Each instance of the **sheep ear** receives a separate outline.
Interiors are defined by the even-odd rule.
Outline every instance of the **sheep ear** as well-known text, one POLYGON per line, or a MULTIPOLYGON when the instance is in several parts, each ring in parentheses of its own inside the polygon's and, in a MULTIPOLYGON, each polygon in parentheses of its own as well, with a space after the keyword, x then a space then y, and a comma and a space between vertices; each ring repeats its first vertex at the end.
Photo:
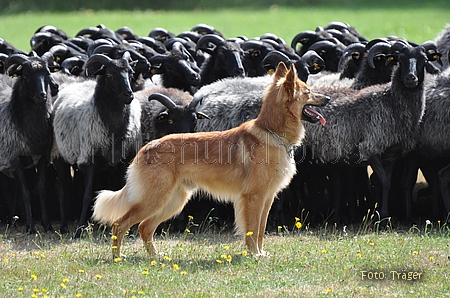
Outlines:
POLYGON ((385 67, 386 66, 390 65, 388 64, 393 64, 395 65, 398 61, 398 55, 392 54, 393 55, 389 54, 391 55, 386 55, 385 67))
POLYGON ((196 112, 197 118, 200 119, 211 119, 209 116, 204 113, 200 112, 196 112))
POLYGON ((428 73, 432 74, 436 74, 440 73, 440 72, 439 68, 438 68, 430 62, 428 61, 425 68, 428 73))
POLYGON ((22 74, 22 65, 14 65, 8 69, 8 75, 12 77, 14 77, 21 76, 22 74))
POLYGON ((284 78, 286 75, 288 71, 284 62, 280 62, 277 67, 274 76, 274 80, 277 81, 281 78, 284 78))

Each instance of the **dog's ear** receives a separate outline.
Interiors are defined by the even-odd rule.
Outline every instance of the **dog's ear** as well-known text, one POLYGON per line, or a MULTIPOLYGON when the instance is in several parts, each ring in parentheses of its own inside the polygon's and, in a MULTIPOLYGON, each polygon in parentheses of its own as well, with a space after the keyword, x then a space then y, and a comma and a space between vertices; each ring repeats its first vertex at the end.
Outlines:
POLYGON ((288 70, 284 62, 279 62, 278 67, 277 65, 276 71, 274 75, 274 80, 277 81, 280 79, 285 77, 288 70))
POLYGON ((291 82, 294 84, 296 82, 297 78, 297 72, 296 68, 294 64, 291 64, 291 66, 287 74, 286 75, 286 81, 291 82))
POLYGON ((295 67, 294 64, 292 64, 288 72, 286 73, 285 78, 285 82, 283 83, 285 92, 286 92, 292 97, 295 92, 296 85, 297 79, 297 72, 295 67))

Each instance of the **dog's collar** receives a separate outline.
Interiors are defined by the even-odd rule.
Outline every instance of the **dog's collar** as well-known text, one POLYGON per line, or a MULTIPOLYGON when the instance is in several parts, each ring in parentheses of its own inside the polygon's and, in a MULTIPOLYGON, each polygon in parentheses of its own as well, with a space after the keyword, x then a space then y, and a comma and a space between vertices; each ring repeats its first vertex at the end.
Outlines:
POLYGON ((282 137, 278 135, 278 134, 271 130, 272 129, 267 128, 267 129, 272 135, 279 143, 280 145, 284 147, 288 156, 288 157, 292 158, 293 156, 294 150, 294 146, 293 144, 289 144, 283 141, 282 137))

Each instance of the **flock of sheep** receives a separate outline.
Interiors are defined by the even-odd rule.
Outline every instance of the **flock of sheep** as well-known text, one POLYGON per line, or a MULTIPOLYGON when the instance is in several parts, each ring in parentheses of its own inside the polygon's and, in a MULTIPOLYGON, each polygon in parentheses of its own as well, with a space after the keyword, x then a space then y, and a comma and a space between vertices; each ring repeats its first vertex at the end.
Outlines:
MULTIPOLYGON (((53 230, 51 221, 59 220, 61 233, 69 232, 68 223, 74 218, 78 219, 75 237, 80 236, 89 219, 94 192, 99 189, 118 189, 122 187, 127 164, 143 143, 171 133, 226 130, 258 116, 265 87, 271 82, 271 74, 280 62, 296 66, 299 78, 307 83, 314 91, 328 95, 332 99, 326 106, 318 108, 327 121, 325 126, 305 123, 307 133, 303 146, 293 149, 298 173, 272 206, 269 221, 272 227, 291 226, 296 217, 307 215, 310 222, 338 221, 342 222, 359 221, 371 209, 377 220, 386 221, 391 217, 414 222, 425 216, 435 220, 449 220, 450 204, 450 162, 448 158, 450 139, 446 124, 450 122, 450 77, 448 71, 450 40, 450 26, 446 27, 434 40, 419 44, 394 36, 368 40, 347 23, 333 22, 312 31, 302 31, 289 44, 272 33, 249 39, 244 36, 226 38, 213 27, 202 24, 176 35, 162 28, 155 28, 145 37, 136 36, 128 27, 112 30, 102 25, 82 29, 73 38, 51 25, 38 28, 30 40, 32 52, 26 53, 0 38, 0 163, 2 196, 0 200, 1 221, 11 222, 15 215, 23 213, 28 233, 34 233, 33 215, 38 209, 44 230, 53 230), (422 171, 432 192, 428 210, 418 210, 412 197, 418 170, 422 171)), ((215 202, 199 203, 194 199, 171 224, 176 229, 184 231, 189 214, 200 220, 210 218, 221 224, 234 222, 231 208, 215 202)))

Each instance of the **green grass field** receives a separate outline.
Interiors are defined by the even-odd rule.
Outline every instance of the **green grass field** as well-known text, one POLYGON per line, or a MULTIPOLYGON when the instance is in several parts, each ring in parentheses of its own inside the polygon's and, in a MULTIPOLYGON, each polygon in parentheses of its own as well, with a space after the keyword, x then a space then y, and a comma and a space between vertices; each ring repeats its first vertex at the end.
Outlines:
POLYGON ((133 234, 124 240, 123 253, 127 256, 113 260, 111 256, 111 235, 106 231, 88 229, 81 240, 73 241, 66 237, 55 234, 28 236, 13 231, 0 233, 0 297, 7 297, 331 297, 449 297, 450 289, 450 227, 436 223, 404 231, 399 230, 380 233, 371 232, 361 228, 323 227, 311 230, 304 226, 299 229, 295 227, 289 231, 283 230, 265 237, 265 249, 272 255, 256 258, 247 253, 242 241, 228 232, 217 232, 209 231, 194 234, 158 235, 156 245, 166 255, 156 258, 148 258, 139 236, 133 234))
POLYGON ((121 12, 99 11, 85 11, 65 13, 25 13, 14 15, 0 15, 0 37, 10 42, 17 47, 25 51, 30 51, 29 40, 37 28, 44 25, 53 25, 65 31, 69 36, 73 36, 80 30, 84 28, 97 25, 101 23, 114 30, 126 25, 140 36, 147 36, 150 31, 157 27, 162 27, 176 34, 190 30, 195 24, 206 23, 223 32, 226 37, 234 37, 242 34, 250 38, 257 37, 269 32, 280 36, 289 44, 294 36, 298 33, 305 30, 313 30, 318 26, 323 26, 332 21, 341 21, 346 22, 353 26, 363 35, 369 39, 394 35, 406 38, 412 41, 420 43, 434 38, 445 26, 450 20, 448 16, 450 9, 437 6, 432 8, 428 7, 410 8, 392 8, 386 9, 361 7, 354 10, 336 8, 288 8, 276 7, 271 9, 255 10, 232 9, 208 11, 141 11, 121 12))

